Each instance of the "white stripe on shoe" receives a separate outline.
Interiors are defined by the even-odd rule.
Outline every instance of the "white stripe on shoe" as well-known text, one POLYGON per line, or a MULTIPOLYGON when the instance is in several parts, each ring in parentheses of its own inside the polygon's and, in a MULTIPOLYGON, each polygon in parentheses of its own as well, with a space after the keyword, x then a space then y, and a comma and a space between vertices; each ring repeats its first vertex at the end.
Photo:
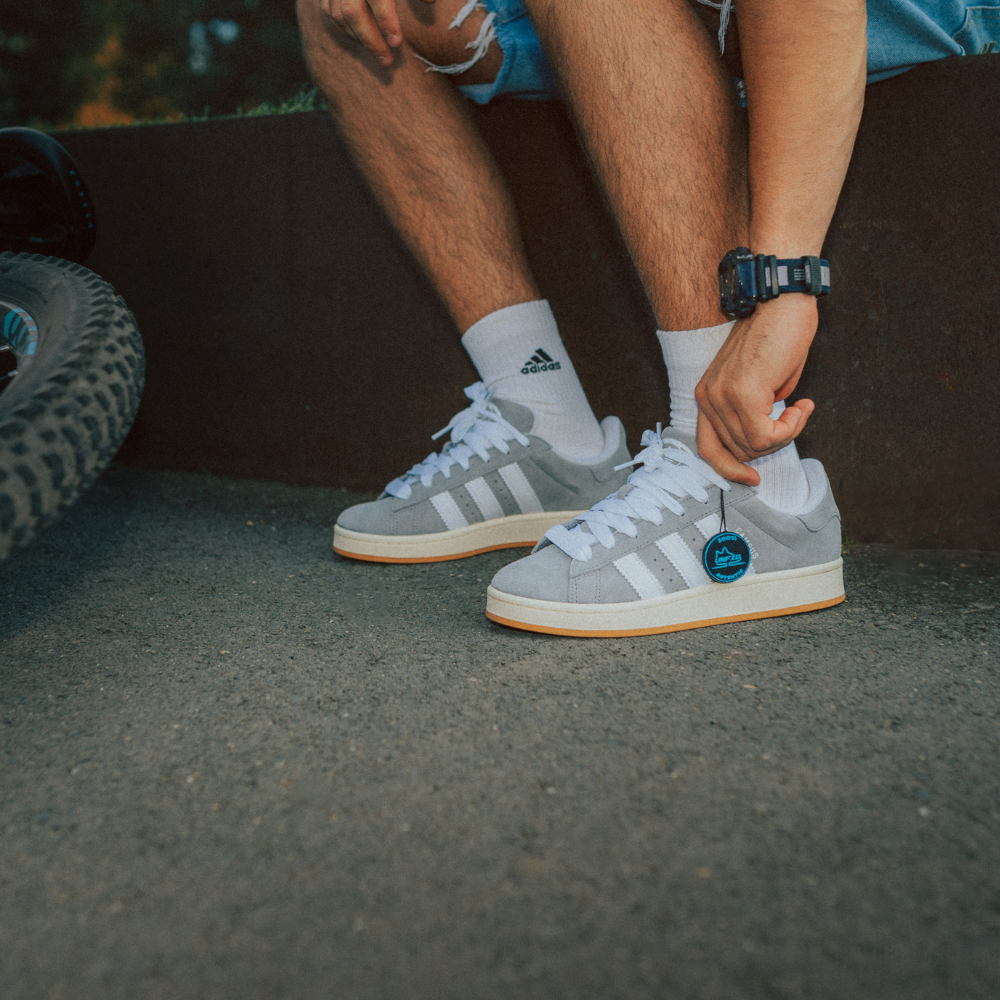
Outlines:
POLYGON ((431 503, 440 516, 448 530, 454 530, 468 526, 468 522, 449 491, 445 491, 430 498, 431 503))
POLYGON ((691 550, 678 533, 675 532, 656 541, 656 546, 672 564, 690 589, 699 586, 712 582, 697 557, 691 550))
POLYGON ((657 578, 636 553, 631 553, 614 561, 613 565, 631 586, 642 600, 663 596, 665 592, 657 578))
POLYGON ((499 468, 499 474, 508 488, 523 513, 539 513, 543 512, 543 507, 529 482, 517 462, 499 468))
POLYGON ((711 514, 695 522, 695 525, 707 541, 721 531, 721 522, 719 514, 711 514))
POLYGON ((504 513, 501 505, 483 477, 478 477, 466 483, 465 487, 485 520, 489 520, 503 517, 504 513))

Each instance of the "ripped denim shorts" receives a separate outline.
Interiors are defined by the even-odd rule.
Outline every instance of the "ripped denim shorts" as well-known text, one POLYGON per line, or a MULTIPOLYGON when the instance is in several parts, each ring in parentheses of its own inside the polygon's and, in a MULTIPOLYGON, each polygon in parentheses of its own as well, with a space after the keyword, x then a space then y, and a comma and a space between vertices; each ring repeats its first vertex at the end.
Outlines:
POLYGON ((554 100, 560 97, 558 86, 526 10, 521 0, 468 0, 453 22, 451 27, 459 27, 475 9, 486 9, 486 15, 477 39, 469 45, 472 55, 466 62, 450 66, 438 66, 428 63, 428 68, 451 75, 457 75, 475 64, 485 53, 495 39, 505 57, 496 77, 491 83, 476 85, 459 85, 458 89, 463 95, 479 104, 487 104, 496 96, 528 100, 554 100))
MULTIPOLYGON (((900 74, 916 65, 953 55, 973 55, 1000 52, 1000 0, 972 3, 967 0, 868 0, 868 83, 900 74)), ((522 0, 469 0, 456 20, 459 25, 475 8, 487 11, 478 39, 469 48, 474 51, 470 60, 457 66, 433 68, 456 75, 476 62, 495 39, 503 52, 503 63, 493 83, 477 85, 458 85, 461 93, 478 104, 488 104, 495 96, 532 100, 559 100, 560 91, 522 0)), ((720 8, 722 3, 707 3, 720 8)))

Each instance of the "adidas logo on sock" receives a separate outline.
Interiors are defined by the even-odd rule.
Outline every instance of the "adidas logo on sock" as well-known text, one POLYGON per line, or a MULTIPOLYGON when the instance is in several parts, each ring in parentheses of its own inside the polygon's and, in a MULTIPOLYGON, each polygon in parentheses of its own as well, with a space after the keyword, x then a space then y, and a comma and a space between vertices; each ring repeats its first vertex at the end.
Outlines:
POLYGON ((549 371, 559 370, 561 365, 558 361, 554 361, 542 348, 538 348, 529 360, 521 369, 521 374, 528 374, 549 371))

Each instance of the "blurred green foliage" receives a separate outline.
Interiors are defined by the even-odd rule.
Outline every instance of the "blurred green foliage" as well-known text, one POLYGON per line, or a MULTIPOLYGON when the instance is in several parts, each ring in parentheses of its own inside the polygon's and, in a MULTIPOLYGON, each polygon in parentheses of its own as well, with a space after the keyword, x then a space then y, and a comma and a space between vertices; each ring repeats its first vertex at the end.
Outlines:
POLYGON ((234 113, 267 105, 278 108, 309 85, 302 60, 293 0, 0 0, 0 126, 27 124, 42 128, 79 124, 95 124, 234 113))

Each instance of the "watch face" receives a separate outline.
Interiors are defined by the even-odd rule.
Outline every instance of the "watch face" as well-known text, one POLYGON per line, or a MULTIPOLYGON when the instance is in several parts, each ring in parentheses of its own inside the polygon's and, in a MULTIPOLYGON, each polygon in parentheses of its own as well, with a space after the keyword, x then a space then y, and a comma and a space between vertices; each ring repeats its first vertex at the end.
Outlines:
POLYGON ((737 305, 740 297, 739 292, 739 287, 738 272, 736 266, 731 262, 723 274, 720 274, 720 290, 722 298, 732 307, 737 305))
POLYGON ((755 285, 753 271, 753 259, 749 252, 742 249, 728 253, 719 266, 720 304, 723 312, 733 317, 747 317, 753 312, 756 304, 755 285))

